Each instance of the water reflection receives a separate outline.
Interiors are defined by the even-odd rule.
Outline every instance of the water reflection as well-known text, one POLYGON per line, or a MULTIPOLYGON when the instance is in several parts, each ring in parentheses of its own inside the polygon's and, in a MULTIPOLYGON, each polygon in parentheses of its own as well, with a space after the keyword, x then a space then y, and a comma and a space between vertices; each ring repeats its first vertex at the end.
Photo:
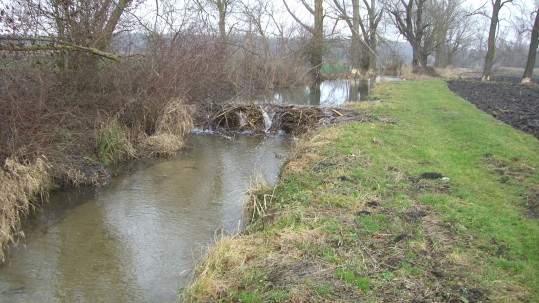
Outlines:
POLYGON ((214 239, 215 230, 220 227, 231 233, 236 232, 240 224, 243 193, 253 178, 258 175, 272 183, 276 182, 279 168, 290 145, 286 140, 271 138, 262 141, 254 138, 242 138, 231 140, 208 136, 192 136, 190 140, 191 149, 174 159, 153 159, 135 162, 124 168, 127 172, 112 180, 108 186, 97 190, 89 189, 56 194, 36 215, 26 232, 26 238, 17 247, 13 247, 8 262, 0 268, 0 302, 173 302, 178 288, 186 285, 190 280, 189 272, 204 248, 214 239))
POLYGON ((355 79, 348 80, 346 79, 328 80, 318 84, 266 92, 262 94, 248 97, 244 96, 237 97, 230 101, 234 102, 275 103, 285 105, 292 105, 331 106, 339 106, 346 102, 366 101, 371 89, 376 82, 383 81, 397 81, 401 79, 394 77, 382 77, 378 77, 365 80, 355 79))

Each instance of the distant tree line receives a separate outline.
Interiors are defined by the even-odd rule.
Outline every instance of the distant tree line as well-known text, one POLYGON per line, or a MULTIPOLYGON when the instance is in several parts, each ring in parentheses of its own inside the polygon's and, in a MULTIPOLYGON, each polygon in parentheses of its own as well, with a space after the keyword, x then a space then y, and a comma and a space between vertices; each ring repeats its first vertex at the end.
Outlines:
MULTIPOLYGON (((96 64, 99 58, 116 59, 115 55, 110 53, 112 43, 118 36, 127 32, 143 34, 148 43, 168 41, 170 48, 183 34, 214 35, 219 48, 217 55, 222 64, 218 67, 238 88, 251 79, 266 88, 294 83, 289 77, 303 76, 302 69, 316 81, 322 80, 321 68, 331 49, 346 45, 348 62, 353 70, 362 75, 376 72, 387 63, 381 61, 379 48, 386 46, 385 42, 400 39, 406 40, 411 50, 410 64, 414 73, 430 73, 431 68, 482 61, 482 80, 490 81, 493 67, 501 64, 525 67, 523 82, 530 81, 537 55, 538 33, 538 1, 520 0, 488 0, 482 7, 472 7, 466 0, 293 0, 160 0, 153 2, 125 0, 116 1, 106 0, 6 0, 0 8, 0 50, 7 52, 54 51, 57 67, 75 69, 96 64), (284 67, 297 62, 302 62, 293 68, 293 75, 283 75, 284 67), (520 53, 524 47, 527 51, 526 58, 510 58, 507 53, 520 53), (286 82, 276 79, 285 76, 286 82)), ((146 51, 153 48, 149 44, 146 51)))

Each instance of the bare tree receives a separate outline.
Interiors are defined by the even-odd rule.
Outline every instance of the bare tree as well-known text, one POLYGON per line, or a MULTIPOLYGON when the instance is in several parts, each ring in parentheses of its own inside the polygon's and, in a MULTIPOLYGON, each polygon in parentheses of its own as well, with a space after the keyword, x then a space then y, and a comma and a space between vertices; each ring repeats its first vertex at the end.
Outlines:
POLYGON ((268 31, 273 13, 273 7, 270 2, 261 0, 250 2, 243 2, 240 17, 245 25, 243 40, 238 43, 242 45, 242 56, 243 64, 237 61, 235 69, 241 69, 237 74, 239 78, 244 78, 245 74, 249 75, 249 81, 257 82, 261 81, 264 88, 273 88, 274 78, 274 70, 272 66, 275 62, 272 53, 270 43, 270 32, 268 31))
POLYGON ((531 32, 529 51, 526 65, 522 80, 522 83, 532 83, 532 78, 538 46, 539 46, 539 5, 536 4, 535 11, 535 20, 531 32))
POLYGON ((377 56, 377 32, 378 26, 383 14, 382 9, 378 8, 378 4, 376 0, 362 0, 367 13, 364 18, 360 12, 360 4, 359 0, 353 0, 349 1, 341 0, 333 0, 340 19, 344 19, 352 33, 351 44, 352 67, 359 70, 364 74, 372 68, 377 56), (348 9, 351 3, 352 9, 352 15, 351 17, 348 9))
POLYGON ((488 37, 487 48, 487 52, 485 57, 484 66, 482 77, 482 81, 490 81, 491 79, 492 70, 494 63, 494 59, 496 47, 496 37, 499 25, 499 13, 503 6, 508 3, 512 3, 514 0, 491 0, 492 8, 492 13, 490 19, 489 33, 488 37))
POLYGON ((429 7, 429 14, 432 18, 434 24, 436 40, 435 60, 434 67, 445 67, 451 63, 455 55, 471 43, 473 32, 472 28, 473 21, 472 17, 476 14, 477 11, 470 10, 464 7, 465 0, 438 0, 433 2, 433 5, 429 7))
POLYGON ((311 68, 311 74, 316 82, 321 80, 321 74, 320 72, 323 60, 324 42, 324 15, 323 0, 314 0, 314 7, 306 2, 306 0, 299 0, 312 16, 314 20, 313 25, 308 25, 301 21, 292 11, 288 5, 287 1, 283 0, 286 9, 295 21, 311 34, 311 37, 309 45, 309 52, 311 68))
POLYGON ((427 22, 426 11, 429 0, 387 0, 386 7, 390 14, 393 22, 402 36, 409 42, 412 48, 412 73, 420 73, 427 70, 427 63, 428 55, 435 49, 431 43, 435 39, 426 39, 427 35, 427 31, 432 25, 427 22))
POLYGON ((227 19, 231 14, 235 5, 237 4, 237 0, 194 0, 200 11, 205 13, 206 15, 211 16, 216 12, 217 14, 217 19, 219 35, 221 41, 226 42, 228 34, 226 27, 226 23, 227 19))
POLYGON ((109 46, 115 31, 125 11, 129 9, 134 0, 121 0, 117 1, 107 0, 86 0, 68 1, 46 0, 42 1, 36 0, 17 1, 17 5, 21 8, 22 15, 17 17, 23 19, 25 24, 21 24, 18 31, 3 37, 3 41, 11 41, 9 45, 3 44, 3 49, 14 50, 58 50, 60 54, 59 66, 77 68, 83 65, 92 64, 91 60, 72 54, 78 52, 83 52, 103 55, 109 46), (23 42, 30 40, 30 44, 23 42), (18 44, 12 41, 21 41, 18 44))

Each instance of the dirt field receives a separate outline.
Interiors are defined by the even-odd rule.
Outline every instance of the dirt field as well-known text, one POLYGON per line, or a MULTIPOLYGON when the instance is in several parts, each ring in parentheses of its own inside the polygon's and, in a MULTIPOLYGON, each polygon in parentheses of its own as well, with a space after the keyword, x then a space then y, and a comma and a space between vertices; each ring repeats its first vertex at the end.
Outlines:
POLYGON ((539 139, 539 85, 525 85, 502 82, 492 82, 488 83, 477 81, 452 80, 447 82, 450 89, 455 93, 475 105, 480 109, 492 115, 498 119, 532 135, 539 139))

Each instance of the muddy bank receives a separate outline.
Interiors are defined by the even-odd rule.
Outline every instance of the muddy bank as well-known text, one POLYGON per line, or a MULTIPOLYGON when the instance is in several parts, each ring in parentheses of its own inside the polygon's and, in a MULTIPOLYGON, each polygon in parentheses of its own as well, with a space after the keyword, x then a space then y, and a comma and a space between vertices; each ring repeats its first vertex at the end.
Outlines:
POLYGON ((539 85, 525 85, 502 82, 488 82, 455 80, 447 81, 449 89, 455 93, 496 118, 534 136, 539 139, 539 85))

